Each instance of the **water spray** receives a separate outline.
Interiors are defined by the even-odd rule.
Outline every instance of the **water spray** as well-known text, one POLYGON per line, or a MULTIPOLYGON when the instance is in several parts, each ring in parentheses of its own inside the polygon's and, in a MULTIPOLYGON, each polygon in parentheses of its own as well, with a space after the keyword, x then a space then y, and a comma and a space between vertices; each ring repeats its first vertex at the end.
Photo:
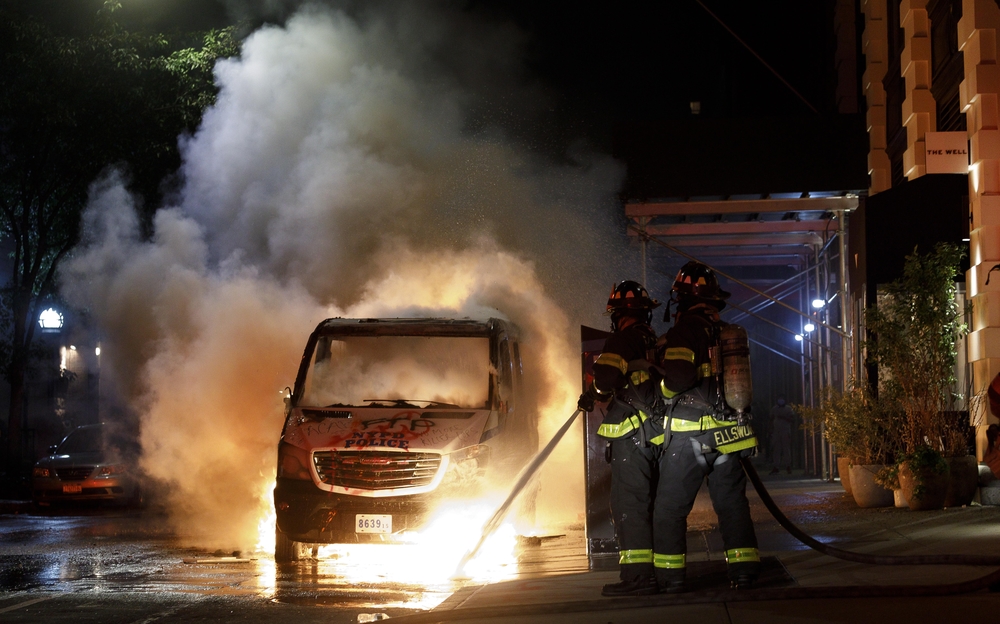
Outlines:
POLYGON ((582 410, 577 409, 557 432, 545 447, 534 456, 521 472, 510 493, 484 526, 482 534, 475 546, 462 557, 451 580, 467 580, 470 578, 465 575, 465 567, 474 558, 485 542, 499 527, 515 499, 535 475, 538 469, 546 460, 573 423, 582 410))

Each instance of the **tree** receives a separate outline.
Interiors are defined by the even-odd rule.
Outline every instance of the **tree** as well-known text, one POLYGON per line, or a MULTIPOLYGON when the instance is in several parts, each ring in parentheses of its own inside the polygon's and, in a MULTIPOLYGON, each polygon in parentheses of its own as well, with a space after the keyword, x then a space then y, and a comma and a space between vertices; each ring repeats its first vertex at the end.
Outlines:
POLYGON ((215 59, 236 54, 240 51, 232 28, 176 35, 130 32, 117 21, 118 1, 104 0, 96 11, 72 33, 61 31, 31 15, 28 2, 5 2, 0 8, 0 237, 11 249, 13 268, 0 296, 3 310, 0 343, 0 370, 11 387, 8 429, 10 465, 19 466, 26 375, 38 314, 56 295, 54 278, 60 263, 78 240, 80 218, 90 184, 110 165, 127 171, 133 191, 151 205, 157 204, 162 179, 180 166, 177 137, 196 128, 205 107, 212 103, 217 92, 211 76, 215 59))

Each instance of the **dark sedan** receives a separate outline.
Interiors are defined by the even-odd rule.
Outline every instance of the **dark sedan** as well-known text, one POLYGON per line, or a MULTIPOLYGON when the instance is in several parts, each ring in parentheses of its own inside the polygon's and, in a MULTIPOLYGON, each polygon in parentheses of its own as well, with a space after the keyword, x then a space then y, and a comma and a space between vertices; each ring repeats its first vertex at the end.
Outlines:
POLYGON ((142 503, 141 487, 134 464, 125 460, 120 452, 108 444, 107 427, 103 424, 79 426, 65 437, 61 443, 50 448, 50 455, 38 461, 33 469, 32 488, 34 502, 40 506, 49 506, 55 503, 70 502, 99 501, 136 506, 142 503))

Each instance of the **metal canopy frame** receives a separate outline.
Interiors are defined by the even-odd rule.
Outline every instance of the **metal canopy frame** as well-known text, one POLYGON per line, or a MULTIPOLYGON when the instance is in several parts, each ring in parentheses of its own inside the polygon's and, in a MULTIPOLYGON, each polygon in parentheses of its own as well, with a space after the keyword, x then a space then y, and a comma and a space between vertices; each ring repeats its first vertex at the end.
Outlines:
MULTIPOLYGON (((815 405, 823 388, 834 384, 834 359, 840 362, 840 385, 845 387, 852 374, 850 368, 856 335, 851 324, 847 293, 846 246, 846 215, 858 207, 863 190, 786 194, 779 196, 704 197, 675 200, 625 203, 625 214, 629 221, 628 234, 637 237, 641 246, 642 280, 647 281, 647 243, 652 242, 681 258, 697 260, 711 267, 719 274, 753 293, 751 299, 760 299, 750 310, 733 301, 731 307, 792 333, 797 333, 756 314, 774 304, 812 321, 820 329, 811 335, 801 335, 799 361, 802 365, 803 402, 815 405), (817 293, 822 293, 829 304, 821 315, 810 308, 800 310, 780 300, 789 294, 788 280, 753 279, 754 286, 721 270, 718 266, 787 266, 795 269, 794 281, 801 284, 791 286, 803 306, 817 293), (839 309, 838 318, 832 318, 831 307, 839 309), (829 297, 834 280, 837 292, 829 297)), ((814 438, 812 463, 816 474, 833 479, 833 450, 821 442, 822 470, 814 438)), ((761 344, 785 359, 796 359, 761 344)))

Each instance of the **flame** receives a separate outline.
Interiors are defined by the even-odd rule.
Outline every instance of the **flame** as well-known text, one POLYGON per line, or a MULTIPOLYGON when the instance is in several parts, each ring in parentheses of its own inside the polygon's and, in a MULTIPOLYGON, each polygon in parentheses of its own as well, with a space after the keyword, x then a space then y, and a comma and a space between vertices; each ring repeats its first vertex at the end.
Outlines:
POLYGON ((345 577, 353 584, 368 584, 386 582, 432 586, 448 585, 460 574, 465 578, 481 584, 514 578, 517 568, 515 527, 512 523, 503 524, 485 543, 476 557, 466 565, 464 571, 457 570, 461 559, 479 541, 483 526, 495 509, 491 501, 477 501, 470 504, 451 500, 439 508, 423 530, 403 532, 398 538, 400 543, 329 545, 319 547, 318 557, 322 559, 344 559, 354 564, 344 570, 345 577))
MULTIPOLYGON (((504 498, 501 494, 473 500, 450 500, 443 503, 435 510, 424 528, 418 531, 407 531, 395 536, 393 543, 353 544, 335 544, 319 546, 314 564, 320 575, 338 579, 338 584, 349 586, 409 585, 422 588, 408 599, 392 603, 378 602, 383 607, 434 608, 464 583, 493 583, 515 578, 517 574, 517 531, 513 521, 504 522, 484 543, 477 554, 460 570, 460 562, 479 540, 484 526, 504 498)), ((273 556, 275 543, 275 514, 272 506, 258 524, 257 553, 273 556)), ((277 570, 272 557, 263 557, 258 560, 259 586, 264 597, 274 597, 278 591, 277 570)), ((264 491, 269 494, 274 482, 264 491)))
POLYGON ((275 553, 276 539, 275 531, 276 529, 276 513, 273 504, 272 493, 275 486, 275 481, 271 480, 266 482, 260 494, 261 507, 264 511, 257 524, 258 536, 256 547, 256 552, 271 554, 275 553))

